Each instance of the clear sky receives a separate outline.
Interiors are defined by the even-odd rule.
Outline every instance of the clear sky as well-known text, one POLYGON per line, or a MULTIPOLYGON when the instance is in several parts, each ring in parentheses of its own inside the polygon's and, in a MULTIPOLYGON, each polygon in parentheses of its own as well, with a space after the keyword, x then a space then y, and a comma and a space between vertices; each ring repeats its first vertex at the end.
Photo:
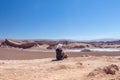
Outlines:
POLYGON ((113 39, 119 38, 120 40, 120 0, 0 0, 0 38, 4 38, 23 39, 64 39, 83 40, 89 40, 105 38, 115 38, 113 39))

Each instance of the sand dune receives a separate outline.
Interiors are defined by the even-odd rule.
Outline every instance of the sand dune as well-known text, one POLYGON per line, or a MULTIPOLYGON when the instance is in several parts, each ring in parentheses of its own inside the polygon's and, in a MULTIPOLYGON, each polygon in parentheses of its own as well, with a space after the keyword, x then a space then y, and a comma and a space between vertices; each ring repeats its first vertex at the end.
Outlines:
POLYGON ((109 57, 98 57, 90 56, 92 57, 87 57, 69 58, 65 60, 59 61, 54 61, 54 58, 39 59, 29 60, 0 60, 0 80, 120 80, 120 75, 119 77, 120 72, 118 69, 117 71, 116 69, 115 74, 106 74, 105 72, 101 72, 102 69, 107 66, 112 65, 110 64, 117 65, 119 70, 120 63, 120 59, 119 58, 109 57), (97 75, 95 71, 95 70, 98 70, 97 75), (94 75, 89 75, 92 73, 94 75))

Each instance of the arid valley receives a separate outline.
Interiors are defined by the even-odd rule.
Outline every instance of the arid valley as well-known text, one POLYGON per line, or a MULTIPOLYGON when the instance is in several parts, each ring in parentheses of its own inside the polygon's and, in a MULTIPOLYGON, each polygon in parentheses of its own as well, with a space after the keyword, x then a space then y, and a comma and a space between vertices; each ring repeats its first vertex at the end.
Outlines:
POLYGON ((114 48, 119 50, 119 46, 118 41, 116 42, 77 42, 61 41, 57 42, 51 41, 53 42, 45 41, 32 41, 35 45, 28 48, 21 47, 17 46, 19 42, 19 45, 23 44, 23 43, 27 45, 27 44, 31 44, 31 41, 24 41, 8 40, 9 42, 6 41, 6 40, 2 40, 4 41, 1 41, 0 55, 0 80, 120 80, 120 70, 119 72, 120 66, 120 52, 118 51, 92 51, 88 49, 101 48, 110 47, 109 49, 114 48), (55 58, 55 56, 56 54, 54 49, 55 47, 58 43, 62 43, 66 52, 69 56, 68 58, 60 61, 56 61, 55 58), (81 52, 67 51, 71 49, 74 50, 74 49, 78 49, 82 50, 80 51, 81 52))

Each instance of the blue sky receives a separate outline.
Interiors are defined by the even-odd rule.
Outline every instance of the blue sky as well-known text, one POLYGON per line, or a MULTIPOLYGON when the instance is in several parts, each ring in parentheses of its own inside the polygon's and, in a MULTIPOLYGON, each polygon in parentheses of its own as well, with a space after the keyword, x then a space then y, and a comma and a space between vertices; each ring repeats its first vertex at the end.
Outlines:
POLYGON ((5 39, 3 38, 23 39, 64 39, 83 40, 91 40, 96 39, 107 38, 120 39, 120 0, 0 0, 0 38, 5 39))

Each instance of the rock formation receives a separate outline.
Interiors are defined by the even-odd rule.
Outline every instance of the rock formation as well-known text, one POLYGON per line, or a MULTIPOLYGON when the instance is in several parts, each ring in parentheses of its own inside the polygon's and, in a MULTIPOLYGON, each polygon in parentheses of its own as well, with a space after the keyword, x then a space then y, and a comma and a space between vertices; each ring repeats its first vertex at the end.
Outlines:
POLYGON ((28 48, 30 48, 38 44, 35 43, 33 42, 21 43, 23 42, 17 42, 12 40, 6 39, 4 43, 5 44, 12 47, 25 48, 23 49, 28 48))

